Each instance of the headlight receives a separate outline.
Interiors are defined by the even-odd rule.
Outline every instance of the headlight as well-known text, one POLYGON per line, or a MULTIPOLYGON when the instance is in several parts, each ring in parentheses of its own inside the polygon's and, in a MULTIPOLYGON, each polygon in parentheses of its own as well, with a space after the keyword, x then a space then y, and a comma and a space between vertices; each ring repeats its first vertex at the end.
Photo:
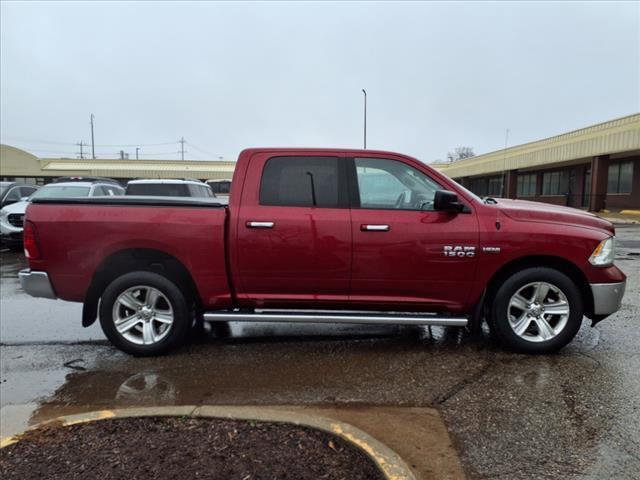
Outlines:
POLYGON ((613 264, 615 256, 615 237, 609 237, 601 242, 596 248, 590 257, 589 261, 592 265, 600 267, 603 266, 609 266, 613 264))

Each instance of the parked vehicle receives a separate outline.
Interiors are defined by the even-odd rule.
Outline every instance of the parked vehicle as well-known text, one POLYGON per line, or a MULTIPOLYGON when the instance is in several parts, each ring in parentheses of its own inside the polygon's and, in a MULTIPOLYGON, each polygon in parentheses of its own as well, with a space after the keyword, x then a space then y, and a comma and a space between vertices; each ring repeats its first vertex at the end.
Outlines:
POLYGON ((219 180, 207 180, 206 182, 211 188, 215 196, 227 196, 230 194, 231 186, 231 179, 221 179, 219 180))
POLYGON ((4 246, 17 250, 22 248, 23 225, 25 212, 30 201, 37 198, 85 197, 124 195, 124 189, 114 180, 95 177, 62 177, 36 191, 31 190, 31 195, 24 197, 18 202, 3 207, 0 211, 0 243, 4 246))
POLYGON ((513 350, 535 353, 556 351, 572 340, 586 315, 595 324, 620 309, 627 278, 614 264, 615 235, 613 224, 584 211, 519 200, 481 199, 442 174, 408 156, 382 151, 317 149, 247 149, 240 154, 234 174, 229 207, 213 199, 128 197, 76 198, 35 198, 27 211, 25 246, 30 268, 19 273, 24 290, 34 296, 84 302, 83 325, 89 326, 99 317, 104 332, 114 345, 134 355, 158 355, 181 343, 196 317, 208 322, 241 321, 319 322, 467 326, 475 329, 484 318, 499 341, 513 350))
POLYGON ((2 181, 0 184, 0 208, 20 201, 31 195, 33 193, 40 187, 35 185, 28 185, 15 182, 8 182, 2 181))
POLYGON ((195 179, 140 179, 129 181, 126 188, 126 195, 149 196, 188 197, 199 197, 208 198, 215 197, 211 189, 207 184, 195 179))

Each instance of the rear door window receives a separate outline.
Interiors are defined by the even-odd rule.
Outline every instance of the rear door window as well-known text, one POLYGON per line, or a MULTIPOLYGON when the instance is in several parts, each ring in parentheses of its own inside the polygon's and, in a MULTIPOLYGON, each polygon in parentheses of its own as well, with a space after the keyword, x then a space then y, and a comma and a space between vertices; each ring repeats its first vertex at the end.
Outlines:
POLYGON ((339 187, 341 175, 339 175, 339 159, 335 157, 308 157, 275 157, 268 160, 263 171, 260 188, 260 205, 287 206, 336 208, 343 204, 343 196, 339 187))

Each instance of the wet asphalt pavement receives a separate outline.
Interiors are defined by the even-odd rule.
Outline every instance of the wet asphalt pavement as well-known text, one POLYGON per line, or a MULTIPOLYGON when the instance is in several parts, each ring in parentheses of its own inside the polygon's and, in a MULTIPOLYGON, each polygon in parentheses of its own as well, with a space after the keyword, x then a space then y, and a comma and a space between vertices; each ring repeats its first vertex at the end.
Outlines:
POLYGON ((618 227, 618 265, 630 276, 622 310, 592 329, 586 320, 576 340, 557 355, 527 356, 500 351, 484 334, 472 336, 462 329, 301 326, 251 324, 232 326, 230 339, 202 338, 167 357, 139 359, 129 357, 108 345, 97 323, 86 330, 80 326, 81 305, 33 298, 21 292, 16 275, 25 262, 22 256, 6 252, 1 253, 0 339, 2 428, 7 432, 22 425, 88 409, 148 405, 211 404, 348 406, 355 409, 372 406, 434 407, 441 411, 469 478, 499 478, 640 479, 640 226, 618 227))

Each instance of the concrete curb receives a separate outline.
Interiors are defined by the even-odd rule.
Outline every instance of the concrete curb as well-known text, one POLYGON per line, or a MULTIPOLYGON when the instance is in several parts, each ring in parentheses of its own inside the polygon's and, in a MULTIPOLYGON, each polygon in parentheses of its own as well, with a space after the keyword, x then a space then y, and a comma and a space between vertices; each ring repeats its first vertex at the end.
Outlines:
MULTIPOLYGON (((378 467, 388 480, 416 480, 415 476, 405 462, 392 450, 363 431, 347 423, 315 415, 284 411, 261 407, 247 406, 181 406, 177 407, 159 407, 137 408, 92 411, 87 413, 58 417, 32 426, 27 430, 32 430, 53 423, 59 423, 66 426, 107 419, 118 418, 172 416, 186 416, 198 418, 212 418, 261 421, 270 422, 286 423, 318 429, 338 436, 362 450, 378 467)), ((22 434, 18 434, 11 437, 3 438, 0 442, 0 449, 19 441, 22 434)))

